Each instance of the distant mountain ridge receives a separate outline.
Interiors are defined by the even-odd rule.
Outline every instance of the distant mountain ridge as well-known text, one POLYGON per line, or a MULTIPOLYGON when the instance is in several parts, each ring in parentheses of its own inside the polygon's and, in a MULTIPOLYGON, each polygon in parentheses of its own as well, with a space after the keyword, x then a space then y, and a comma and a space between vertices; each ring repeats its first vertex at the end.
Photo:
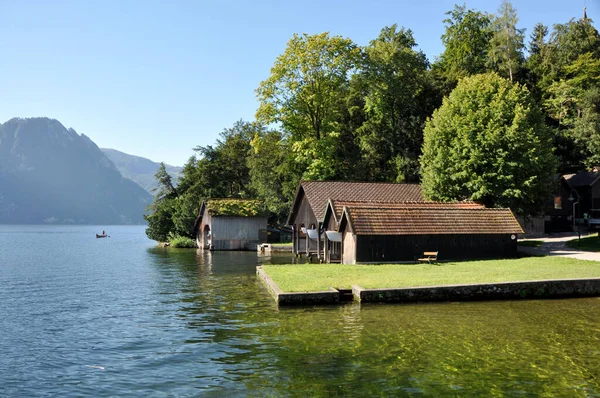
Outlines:
POLYGON ((123 177, 114 165, 90 138, 79 134, 72 128, 67 129, 56 119, 42 118, 14 118, 0 125, 0 223, 29 224, 47 223, 70 224, 142 224, 146 205, 152 202, 152 196, 135 183, 123 177))
MULTIPOLYGON (((148 193, 153 194, 153 189, 157 187, 157 182, 155 176, 160 164, 149 159, 124 153, 115 149, 103 148, 99 149, 109 158, 119 171, 123 177, 127 178, 135 182, 147 191, 148 193)), ((175 184, 184 168, 180 167, 165 165, 167 171, 171 176, 175 184)))

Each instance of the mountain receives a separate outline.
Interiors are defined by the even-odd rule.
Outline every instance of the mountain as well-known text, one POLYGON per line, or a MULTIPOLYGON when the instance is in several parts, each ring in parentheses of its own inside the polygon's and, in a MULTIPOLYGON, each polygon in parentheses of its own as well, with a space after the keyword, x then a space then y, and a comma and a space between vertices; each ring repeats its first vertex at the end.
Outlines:
POLYGON ((143 215, 146 205, 152 202, 152 196, 132 181, 123 178, 117 169, 92 140, 72 129, 67 129, 57 120, 46 118, 14 118, 0 125, 0 223, 27 224, 41 223, 76 224, 144 224, 143 215))
MULTIPOLYGON (((101 148, 101 151, 109 158, 119 171, 123 177, 127 178, 135 182, 147 191, 152 194, 152 190, 157 186, 155 175, 159 167, 159 163, 154 162, 146 158, 130 155, 113 149, 101 148)), ((173 179, 173 183, 177 182, 183 168, 169 165, 165 165, 167 171, 173 179)))

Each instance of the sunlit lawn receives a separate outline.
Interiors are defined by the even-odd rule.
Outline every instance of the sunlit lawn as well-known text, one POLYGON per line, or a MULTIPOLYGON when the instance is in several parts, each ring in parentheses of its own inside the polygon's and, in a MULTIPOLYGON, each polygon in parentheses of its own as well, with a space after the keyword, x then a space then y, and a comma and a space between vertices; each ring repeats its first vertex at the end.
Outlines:
POLYGON ((596 235, 583 238, 579 241, 579 239, 574 239, 566 242, 566 246, 575 249, 579 250, 596 252, 600 252, 600 238, 596 235))
POLYGON ((468 284, 555 279, 566 279, 600 277, 600 262, 589 261, 558 257, 527 257, 518 259, 454 262, 431 264, 394 264, 372 265, 308 264, 286 265, 263 265, 264 271, 286 292, 315 291, 326 290, 330 287, 339 288, 349 288, 353 285, 359 285, 364 288, 389 288, 463 284, 468 284))

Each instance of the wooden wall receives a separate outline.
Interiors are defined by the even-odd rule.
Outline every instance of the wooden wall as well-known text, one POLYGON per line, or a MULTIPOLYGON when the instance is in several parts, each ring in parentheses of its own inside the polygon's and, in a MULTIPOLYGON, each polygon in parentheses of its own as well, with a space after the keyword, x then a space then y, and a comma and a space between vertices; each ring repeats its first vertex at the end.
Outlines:
MULTIPOLYGON (((517 256, 517 239, 511 239, 511 235, 414 235, 396 236, 392 235, 378 236, 356 236, 356 262, 382 262, 413 261, 422 256, 424 251, 439 251, 438 260, 452 260, 483 259, 490 258, 508 258, 517 256)), ((344 244, 347 238, 344 237, 344 244)))
POLYGON ((350 232, 346 230, 343 234, 342 241, 342 264, 355 264, 357 260, 356 257, 357 241, 357 237, 350 232))
POLYGON ((246 250, 249 243, 259 243, 259 230, 267 228, 267 217, 209 217, 205 212, 198 235, 199 248, 204 248, 206 243, 202 234, 206 224, 211 228, 211 250, 246 250))

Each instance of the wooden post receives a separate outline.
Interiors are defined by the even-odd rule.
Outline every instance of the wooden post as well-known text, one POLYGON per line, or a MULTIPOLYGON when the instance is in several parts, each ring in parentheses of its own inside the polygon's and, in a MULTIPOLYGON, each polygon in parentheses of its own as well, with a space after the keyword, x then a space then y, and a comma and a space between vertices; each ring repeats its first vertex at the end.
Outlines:
POLYGON ((297 254, 296 241, 296 230, 295 225, 296 224, 292 225, 292 238, 293 250, 293 254, 295 255, 297 254))
POLYGON ((305 226, 305 228, 307 232, 305 234, 305 252, 306 256, 309 256, 309 242, 308 231, 308 227, 305 226))
POLYGON ((320 263, 321 260, 320 251, 320 223, 318 220, 316 225, 317 231, 317 259, 320 263))
POLYGON ((327 235, 325 232, 324 241, 323 255, 324 261, 325 263, 329 263, 329 241, 327 237, 327 235))

